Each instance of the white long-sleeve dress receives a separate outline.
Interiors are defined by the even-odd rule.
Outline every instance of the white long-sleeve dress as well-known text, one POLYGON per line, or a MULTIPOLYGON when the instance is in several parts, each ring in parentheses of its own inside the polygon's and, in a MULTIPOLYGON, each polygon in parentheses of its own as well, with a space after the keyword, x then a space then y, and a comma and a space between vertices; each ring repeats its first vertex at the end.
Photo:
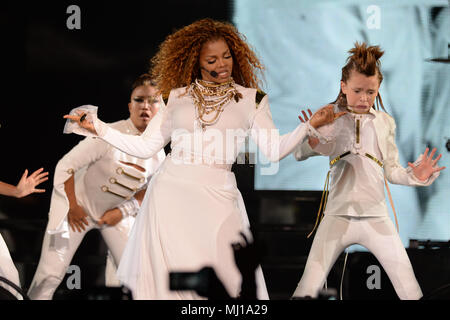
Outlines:
MULTIPOLYGON (((247 135, 251 137, 270 161, 277 161, 286 156, 314 130, 309 124, 301 124, 290 133, 280 136, 272 120, 267 95, 256 104, 256 90, 235 85, 243 97, 237 102, 233 99, 225 106, 219 121, 203 130, 196 119, 195 106, 190 95, 182 88, 172 90, 166 105, 162 107, 141 136, 129 136, 112 129, 95 118, 94 123, 99 137, 123 151, 137 157, 146 158, 156 153, 171 140, 172 151, 154 175, 150 183, 118 268, 118 278, 132 290, 135 299, 194 299, 201 298, 192 291, 169 291, 169 272, 179 271, 196 272, 205 266, 213 267, 229 294, 235 297, 240 293, 241 275, 235 264, 231 243, 241 241, 239 231, 248 232, 249 223, 242 197, 236 185, 235 176, 230 170, 247 135)), ((269 299, 261 268, 257 270, 258 299, 269 299)))

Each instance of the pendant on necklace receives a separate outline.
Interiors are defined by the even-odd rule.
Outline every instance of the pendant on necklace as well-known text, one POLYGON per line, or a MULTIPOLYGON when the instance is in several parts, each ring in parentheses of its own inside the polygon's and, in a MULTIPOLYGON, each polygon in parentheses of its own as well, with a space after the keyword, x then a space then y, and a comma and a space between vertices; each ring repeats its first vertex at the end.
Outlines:
POLYGON ((234 98, 236 102, 237 103, 238 103, 240 98, 243 98, 242 94, 239 92, 237 92, 234 96, 234 98))

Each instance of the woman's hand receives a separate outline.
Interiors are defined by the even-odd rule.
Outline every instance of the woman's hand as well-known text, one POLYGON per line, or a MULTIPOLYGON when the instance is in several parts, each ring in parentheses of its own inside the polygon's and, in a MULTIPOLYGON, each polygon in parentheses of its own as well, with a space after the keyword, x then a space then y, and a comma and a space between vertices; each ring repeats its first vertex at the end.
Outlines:
POLYGON ((44 168, 40 168, 27 177, 28 173, 28 170, 25 171, 16 187, 17 193, 17 198, 21 198, 28 195, 32 193, 41 193, 45 192, 45 189, 36 189, 35 187, 44 181, 48 180, 48 172, 42 172, 44 168))
POLYGON ((87 113, 77 110, 77 115, 64 115, 63 118, 72 120, 73 121, 77 122, 79 126, 87 130, 96 135, 97 135, 94 125, 92 120, 88 120, 87 117, 87 113))
POLYGON ((307 122, 312 115, 313 115, 310 109, 307 109, 307 110, 309 114, 309 118, 308 116, 304 110, 301 110, 301 111, 303 115, 304 119, 303 119, 300 114, 298 117, 302 123, 303 123, 307 122))
POLYGON ((333 122, 340 117, 346 114, 347 113, 346 111, 335 113, 334 112, 334 106, 332 105, 328 105, 326 106, 321 108, 312 115, 310 121, 311 126, 312 126, 316 129, 324 125, 329 124, 333 122))
POLYGON ((98 226, 99 224, 100 226, 105 224, 109 226, 113 226, 115 225, 121 221, 123 217, 122 212, 117 208, 113 208, 115 209, 108 210, 105 212, 98 222, 98 226))
MULTIPOLYGON (((311 137, 308 138, 308 142, 311 148, 314 149, 320 142, 320 140, 318 138, 309 136, 311 137)), ((308 121, 309 119, 305 111, 302 110, 301 112, 302 112, 304 118, 303 118, 299 115, 298 117, 302 123, 304 123, 308 121)), ((307 109, 310 117, 313 115, 310 109, 307 109)))
POLYGON ((76 231, 80 232, 85 230, 85 226, 88 226, 87 215, 82 207, 78 205, 75 205, 69 209, 68 216, 68 223, 71 228, 74 232, 76 231))
POLYGON ((424 181, 428 180, 431 175, 446 168, 447 167, 437 167, 437 161, 441 158, 442 154, 440 154, 436 159, 432 159, 436 151, 436 148, 434 148, 429 156, 428 155, 429 148, 426 149, 423 155, 422 160, 419 165, 415 166, 412 163, 408 162, 408 166, 412 168, 413 173, 418 180, 424 181))

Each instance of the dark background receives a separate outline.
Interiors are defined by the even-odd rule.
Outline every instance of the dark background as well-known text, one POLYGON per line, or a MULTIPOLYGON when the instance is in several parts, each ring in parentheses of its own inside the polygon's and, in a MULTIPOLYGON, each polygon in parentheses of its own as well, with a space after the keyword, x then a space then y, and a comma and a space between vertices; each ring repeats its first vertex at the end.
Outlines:
MULTIPOLYGON (((58 160, 83 138, 75 135, 63 135, 65 120, 61 117, 75 107, 85 104, 99 105, 99 117, 108 122, 127 118, 131 84, 141 74, 148 71, 150 59, 166 36, 175 30, 196 20, 206 17, 222 20, 229 20, 232 13, 232 2, 196 0, 185 1, 168 0, 164 1, 107 1, 9 2, 1 9, 2 69, 2 105, 0 137, 2 152, 1 180, 16 185, 25 168, 31 172, 41 167, 50 172, 49 181, 53 180, 53 171, 58 160), (68 30, 66 20, 71 14, 66 14, 67 6, 77 4, 81 10, 81 30, 68 30)), ((15 218, 45 218, 49 207, 51 191, 51 181, 42 185, 48 191, 44 194, 31 195, 25 199, 10 201, 31 204, 33 209, 13 213, 15 218)))
MULTIPOLYGON (((112 122, 129 117, 128 106, 132 82, 140 75, 148 71, 150 58, 155 54, 160 43, 172 32, 199 19, 207 17, 219 20, 229 21, 232 14, 232 1, 191 0, 187 1, 166 0, 162 1, 3 1, 0 10, 0 32, 2 44, 2 70, 0 130, 1 158, 0 180, 15 186, 26 168, 30 173, 43 166, 49 173, 49 180, 38 187, 47 189, 44 194, 33 194, 21 199, 0 196, 0 229, 20 274, 23 286, 28 288, 38 261, 50 203, 54 170, 58 160, 84 137, 63 134, 65 121, 62 117, 73 108, 85 104, 92 104, 99 107, 99 117, 106 122, 112 122), (81 29, 69 30, 65 22, 73 13, 66 13, 69 5, 79 5, 81 12, 81 29)), ((83 287, 103 284, 102 269, 97 267, 105 262, 105 247, 98 231, 88 233, 72 263, 82 265, 86 263, 96 268, 84 267, 83 287)))
MULTIPOLYGON (((132 81, 149 68, 149 61, 168 34, 196 20, 207 17, 219 20, 231 21, 234 1, 214 0, 167 0, 162 1, 75 1, 3 2, 0 11, 0 32, 2 44, 1 74, 2 78, 0 123, 1 159, 0 180, 16 185, 26 167, 31 172, 41 167, 50 173, 49 180, 41 185, 47 192, 18 199, 0 196, 0 228, 21 276, 22 286, 28 289, 38 261, 49 208, 54 169, 58 160, 72 148, 83 137, 62 134, 65 120, 61 117, 75 107, 86 104, 99 106, 99 118, 107 122, 128 118, 128 103, 132 81), (67 7, 74 4, 81 8, 81 30, 69 30, 66 25, 67 7)), ((253 187, 254 168, 250 165, 233 166, 256 238, 265 248, 262 264, 271 299, 288 299, 300 278, 312 240, 305 238, 313 226, 321 195, 321 191, 255 191, 253 187), (283 220, 283 212, 296 212, 295 222, 283 220)), ((106 248, 98 232, 92 231, 86 237, 71 263, 80 265, 83 271, 82 289, 102 285, 106 248)), ((364 266, 376 263, 370 255, 351 255, 346 272, 344 298, 396 298, 388 281, 383 282, 384 291, 370 292, 361 286, 364 282, 353 280, 367 277, 364 266)), ((328 286, 338 288, 343 264, 342 254, 329 276, 328 286)), ((429 291, 450 280, 429 284, 422 275, 418 280, 429 291)), ((448 259, 434 265, 448 270, 448 259)), ((59 290, 59 298, 64 298, 64 280, 59 290)), ((423 269, 423 275, 430 274, 430 269, 423 269)), ((437 253, 430 253, 429 262, 437 253)), ((420 264, 422 259, 412 260, 420 264)))

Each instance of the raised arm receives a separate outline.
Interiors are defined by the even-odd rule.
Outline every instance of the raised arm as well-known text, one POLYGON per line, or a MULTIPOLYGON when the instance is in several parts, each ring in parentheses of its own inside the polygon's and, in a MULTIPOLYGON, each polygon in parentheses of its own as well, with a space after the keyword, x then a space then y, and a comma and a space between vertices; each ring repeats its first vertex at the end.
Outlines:
POLYGON ((398 149, 395 143, 395 122, 391 117, 387 118, 389 126, 389 134, 387 140, 387 155, 385 160, 384 158, 384 169, 387 180, 392 183, 397 184, 415 186, 427 186, 431 185, 445 167, 437 167, 437 161, 439 160, 440 156, 433 160, 433 157, 436 150, 434 149, 431 155, 428 157, 428 147, 426 150, 413 164, 409 163, 407 168, 402 167, 398 160, 399 156, 398 149))
POLYGON ((138 136, 125 134, 108 126, 107 124, 100 120, 94 115, 89 115, 83 119, 84 113, 80 113, 77 115, 65 115, 64 118, 77 122, 80 127, 88 130, 116 148, 132 156, 145 159, 153 157, 158 152, 167 144, 170 139, 171 133, 171 120, 167 111, 167 107, 163 106, 151 121, 142 135, 138 136))
POLYGON ((48 180, 48 172, 42 172, 44 168, 40 168, 34 172, 28 177, 28 170, 26 169, 23 174, 19 182, 16 186, 0 181, 0 194, 4 195, 9 196, 20 198, 24 197, 32 193, 42 193, 46 191, 43 189, 36 189, 36 186, 45 181, 48 180))
MULTIPOLYGON (((322 156, 327 156, 331 154, 334 150, 335 146, 335 140, 329 138, 328 136, 326 140, 322 134, 323 129, 326 129, 326 131, 333 131, 334 122, 325 126, 321 126, 317 131, 320 136, 309 136, 307 140, 296 146, 293 152, 294 157, 298 161, 304 161, 310 157, 324 155, 322 156)), ((308 122, 311 117, 313 127, 317 127, 317 123, 320 123, 320 118, 326 118, 330 117, 327 121, 331 121, 331 117, 333 115, 333 120, 346 113, 344 112, 334 114, 334 107, 331 105, 327 105, 319 109, 315 114, 313 120, 313 115, 310 109, 308 108, 309 118, 305 111, 302 110, 303 118, 299 114, 299 118, 302 123, 308 122), (321 110, 325 110, 323 114, 320 114, 321 110), (332 112, 329 110, 333 110, 332 112)))
POLYGON ((319 109, 310 120, 300 124, 291 132, 283 135, 279 135, 279 131, 275 126, 272 119, 267 96, 265 96, 261 102, 253 120, 251 131, 251 136, 265 156, 272 162, 279 161, 289 154, 299 145, 306 141, 309 136, 314 136, 323 140, 322 143, 326 143, 322 136, 318 133, 316 129, 323 125, 330 123, 345 113, 334 114, 332 110, 328 107, 319 109))

